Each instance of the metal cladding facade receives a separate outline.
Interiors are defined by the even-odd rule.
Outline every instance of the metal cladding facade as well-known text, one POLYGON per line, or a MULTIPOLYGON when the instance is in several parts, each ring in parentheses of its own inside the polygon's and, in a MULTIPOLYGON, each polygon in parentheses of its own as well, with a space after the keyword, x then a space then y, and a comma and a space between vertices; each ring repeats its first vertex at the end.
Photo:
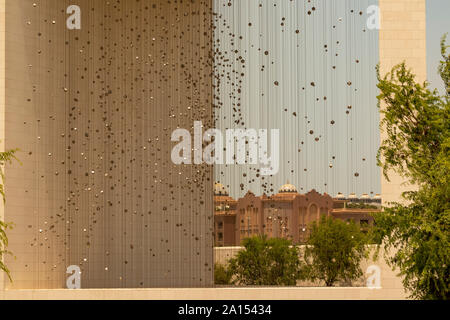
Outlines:
POLYGON ((211 4, 206 0, 183 1, 95 0, 64 1, 60 0, 2 0, 4 46, 2 68, 5 84, 2 108, 3 149, 19 148, 18 157, 22 163, 6 166, 7 201, 2 218, 16 225, 9 233, 10 249, 16 258, 8 256, 5 261, 12 271, 13 282, 4 279, 6 288, 64 288, 66 284, 66 268, 72 264, 81 267, 81 288, 205 287, 213 285, 213 175, 211 166, 174 165, 171 160, 171 134, 177 128, 191 129, 195 120, 202 121, 205 128, 212 127, 212 57, 211 4), (78 5, 81 10, 81 30, 69 30, 65 21, 71 16, 66 12, 69 5, 78 5))
MULTIPOLYGON (((17 294, 13 289, 49 289, 66 287, 66 268, 72 265, 81 266, 81 288, 213 287, 213 183, 219 180, 236 199, 250 190, 257 195, 273 193, 288 180, 303 194, 314 188, 321 193, 381 193, 384 201, 399 200, 403 179, 393 174, 390 182, 381 177, 374 160, 379 141, 375 67, 379 61, 382 74, 405 59, 422 81, 426 79, 425 0, 271 0, 249 1, 213 0, 166 1, 155 0, 0 0, 0 151, 19 147, 18 157, 21 162, 5 166, 7 203, 0 202, 0 219, 14 223, 14 229, 8 230, 10 251, 15 255, 4 258, 12 273, 12 283, 0 272, 0 293, 17 294), (274 177, 260 177, 255 166, 174 165, 171 160, 171 132, 179 127, 193 131, 193 121, 202 121, 204 131, 215 126, 223 132, 228 128, 281 129, 280 170, 274 177), (71 4, 81 8, 81 30, 69 30, 66 25, 71 4), (381 30, 367 29, 368 7, 379 5, 381 17, 381 30)), ((392 279, 383 283, 389 294, 401 287, 392 279)), ((70 296, 87 297, 83 291, 65 291, 70 296)), ((142 291, 122 291, 128 297, 139 297, 142 291)))

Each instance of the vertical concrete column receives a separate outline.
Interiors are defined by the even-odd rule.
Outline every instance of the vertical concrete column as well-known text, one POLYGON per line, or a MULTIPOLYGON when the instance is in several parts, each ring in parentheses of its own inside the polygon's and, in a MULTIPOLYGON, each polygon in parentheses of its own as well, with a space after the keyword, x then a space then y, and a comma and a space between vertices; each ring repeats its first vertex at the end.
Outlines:
MULTIPOLYGON (((426 54, 426 4, 425 0, 380 0, 379 3, 381 15, 381 29, 379 33, 380 39, 379 43, 380 57, 380 69, 382 76, 390 71, 392 67, 404 61, 413 71, 417 77, 417 81, 423 82, 427 77, 426 54)), ((394 172, 389 173, 390 182, 382 176, 382 199, 384 203, 395 201, 400 201, 402 192, 413 189, 415 186, 405 185, 404 179, 394 172)), ((381 139, 385 139, 385 135, 382 131, 381 139)))

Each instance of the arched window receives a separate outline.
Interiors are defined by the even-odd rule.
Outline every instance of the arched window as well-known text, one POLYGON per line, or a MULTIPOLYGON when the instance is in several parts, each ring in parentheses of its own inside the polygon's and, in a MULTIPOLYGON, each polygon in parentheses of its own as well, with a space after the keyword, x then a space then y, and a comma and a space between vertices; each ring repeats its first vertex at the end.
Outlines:
POLYGON ((318 219, 318 206, 314 203, 309 206, 308 215, 308 222, 315 221, 318 219))

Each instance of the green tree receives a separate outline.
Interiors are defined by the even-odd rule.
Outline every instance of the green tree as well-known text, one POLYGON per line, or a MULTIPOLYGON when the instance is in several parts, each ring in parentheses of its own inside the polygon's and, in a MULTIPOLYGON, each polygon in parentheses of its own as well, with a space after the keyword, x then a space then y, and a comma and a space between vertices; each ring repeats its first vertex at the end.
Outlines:
MULTIPOLYGON (((11 277, 10 272, 6 265, 4 264, 3 259, 6 254, 11 254, 11 252, 7 250, 8 242, 6 231, 12 227, 12 223, 6 223, 0 220, 0 270, 6 273, 11 281, 12 281, 11 277)), ((6 163, 11 163, 13 159, 17 160, 15 153, 19 150, 9 150, 4 152, 0 152, 0 175, 1 179, 0 184, 0 193, 3 199, 3 202, 7 201, 5 197, 4 182, 5 178, 3 168, 6 163)))
POLYGON ((226 285, 231 284, 232 274, 231 270, 227 266, 222 264, 216 263, 215 266, 214 270, 214 274, 215 284, 220 285, 226 285))
POLYGON ((300 266, 299 252, 297 247, 292 245, 291 241, 285 239, 275 238, 268 239, 266 236, 255 236, 255 237, 244 239, 243 244, 245 250, 240 251, 235 258, 231 259, 229 263, 230 269, 234 276, 234 283, 244 285, 286 285, 295 286, 298 278, 299 278, 300 266))
POLYGON ((314 221, 311 226, 311 233, 306 245, 304 256, 306 266, 303 272, 303 278, 313 281, 321 280, 325 282, 326 286, 332 286, 339 281, 351 281, 360 278, 363 274, 360 265, 362 259, 368 255, 367 244, 368 236, 361 231, 359 226, 353 221, 345 222, 341 220, 330 217, 322 216, 319 222, 314 221))
POLYGON ((396 172, 417 188, 403 193, 403 203, 391 203, 380 213, 376 215, 376 232, 387 250, 395 248, 391 256, 386 256, 387 261, 393 268, 398 267, 405 287, 409 290, 412 298, 421 299, 449 299, 450 259, 449 227, 450 223, 450 167, 449 152, 450 144, 449 129, 450 57, 447 53, 444 36, 441 43, 443 59, 440 64, 439 72, 445 84, 446 92, 444 96, 440 96, 436 90, 430 91, 427 83, 420 84, 415 81, 415 76, 403 63, 396 66, 383 78, 378 74, 380 94, 377 100, 385 105, 382 114, 381 129, 386 131, 386 138, 382 141, 378 156, 378 162, 385 176, 389 180, 389 172, 396 172))

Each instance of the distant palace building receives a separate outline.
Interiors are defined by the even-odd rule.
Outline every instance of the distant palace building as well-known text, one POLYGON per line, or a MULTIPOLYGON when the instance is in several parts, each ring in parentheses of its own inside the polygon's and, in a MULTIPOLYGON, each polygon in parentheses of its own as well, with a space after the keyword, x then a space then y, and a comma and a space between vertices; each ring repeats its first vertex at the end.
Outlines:
POLYGON ((311 223, 319 220, 322 215, 331 216, 345 221, 353 220, 363 228, 373 224, 373 213, 380 211, 381 198, 378 194, 372 199, 366 193, 359 198, 354 193, 346 197, 340 193, 334 198, 325 193, 321 194, 313 190, 305 194, 299 194, 295 186, 288 183, 280 187, 278 193, 272 196, 255 196, 252 192, 248 192, 244 197, 236 200, 229 196, 228 192, 222 184, 216 183, 214 188, 215 224, 215 246, 238 246, 243 239, 257 235, 266 235, 270 237, 285 238, 291 240, 295 243, 303 243, 307 240, 311 223))

